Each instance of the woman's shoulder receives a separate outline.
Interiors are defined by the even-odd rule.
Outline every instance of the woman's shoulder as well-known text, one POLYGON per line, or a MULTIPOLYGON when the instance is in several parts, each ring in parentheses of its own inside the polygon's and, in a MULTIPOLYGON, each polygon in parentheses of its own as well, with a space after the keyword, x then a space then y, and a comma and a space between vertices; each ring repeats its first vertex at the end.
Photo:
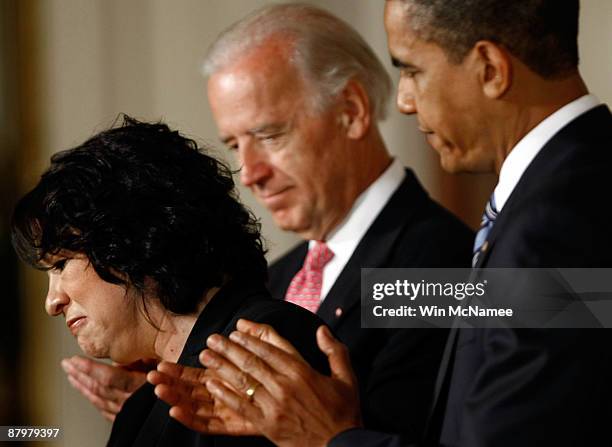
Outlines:
POLYGON ((226 335, 235 330, 237 321, 242 318, 272 326, 281 336, 289 341, 301 354, 310 365, 321 372, 328 373, 329 369, 327 358, 319 349, 316 342, 316 332, 318 327, 325 324, 317 315, 301 307, 285 301, 272 298, 265 292, 249 297, 240 308, 226 329, 226 335))

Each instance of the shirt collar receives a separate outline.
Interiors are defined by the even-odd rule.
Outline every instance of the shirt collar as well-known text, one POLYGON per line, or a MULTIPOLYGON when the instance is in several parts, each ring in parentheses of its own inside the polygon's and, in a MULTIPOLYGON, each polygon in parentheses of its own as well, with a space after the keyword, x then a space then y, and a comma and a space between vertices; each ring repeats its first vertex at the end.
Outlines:
POLYGON ((594 95, 587 94, 567 104, 547 117, 521 139, 510 152, 501 167, 498 183, 494 191, 494 195, 497 212, 501 211, 526 169, 545 144, 559 131, 569 123, 579 116, 601 103, 594 95))

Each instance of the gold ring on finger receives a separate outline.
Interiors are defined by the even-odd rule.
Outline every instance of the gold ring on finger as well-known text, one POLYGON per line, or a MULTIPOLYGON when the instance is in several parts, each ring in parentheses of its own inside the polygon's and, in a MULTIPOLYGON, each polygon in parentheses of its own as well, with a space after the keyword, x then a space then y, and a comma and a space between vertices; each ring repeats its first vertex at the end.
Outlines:
POLYGON ((249 402, 252 402, 254 398, 254 395, 257 389, 261 384, 257 382, 256 381, 253 385, 249 386, 245 392, 246 395, 249 402))

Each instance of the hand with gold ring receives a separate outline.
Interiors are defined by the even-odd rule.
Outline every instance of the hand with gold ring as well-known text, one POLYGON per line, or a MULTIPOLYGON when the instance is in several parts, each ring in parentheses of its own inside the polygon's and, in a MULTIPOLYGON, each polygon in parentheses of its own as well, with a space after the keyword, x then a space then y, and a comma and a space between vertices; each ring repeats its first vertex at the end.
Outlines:
POLYGON ((332 376, 320 374, 307 363, 293 346, 270 326, 240 319, 237 324, 238 331, 231 334, 229 339, 218 334, 210 336, 207 341, 208 349, 199 354, 201 363, 218 376, 206 381, 206 386, 215 402, 219 401, 249 421, 254 427, 279 447, 292 447, 299 445, 323 447, 336 435, 351 428, 361 427, 361 421, 357 381, 351 367, 347 348, 333 337, 328 328, 321 326, 317 332, 317 342, 322 352, 327 355, 332 376), (254 401, 255 391, 258 397, 254 401))
MULTIPOLYGON (((156 370, 152 371, 146 376, 148 381, 155 386, 154 394, 171 406, 169 413, 171 417, 188 427, 199 432, 211 434, 241 436, 262 434, 242 416, 219 401, 212 398, 205 386, 206 381, 215 376, 214 371, 175 364, 170 362, 160 362, 156 370)), ((254 394, 260 383, 254 382, 251 394, 254 394)))

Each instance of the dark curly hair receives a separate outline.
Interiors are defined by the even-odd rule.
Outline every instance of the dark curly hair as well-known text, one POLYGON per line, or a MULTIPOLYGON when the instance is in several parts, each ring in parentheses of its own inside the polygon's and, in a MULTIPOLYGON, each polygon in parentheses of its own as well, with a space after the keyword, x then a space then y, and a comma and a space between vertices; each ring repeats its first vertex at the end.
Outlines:
POLYGON ((194 313, 207 290, 220 286, 229 279, 245 279, 266 280, 267 270, 259 224, 252 215, 237 199, 231 170, 221 162, 202 152, 195 141, 182 136, 162 123, 152 124, 141 122, 124 115, 122 125, 97 134, 78 147, 51 156, 51 165, 34 188, 16 204, 11 226, 13 245, 22 260, 39 269, 62 268, 48 263, 50 256, 66 257, 65 252, 85 254, 98 275, 107 282, 135 287, 144 298, 145 289, 149 292, 153 280, 155 294, 165 308, 177 314, 194 313))

